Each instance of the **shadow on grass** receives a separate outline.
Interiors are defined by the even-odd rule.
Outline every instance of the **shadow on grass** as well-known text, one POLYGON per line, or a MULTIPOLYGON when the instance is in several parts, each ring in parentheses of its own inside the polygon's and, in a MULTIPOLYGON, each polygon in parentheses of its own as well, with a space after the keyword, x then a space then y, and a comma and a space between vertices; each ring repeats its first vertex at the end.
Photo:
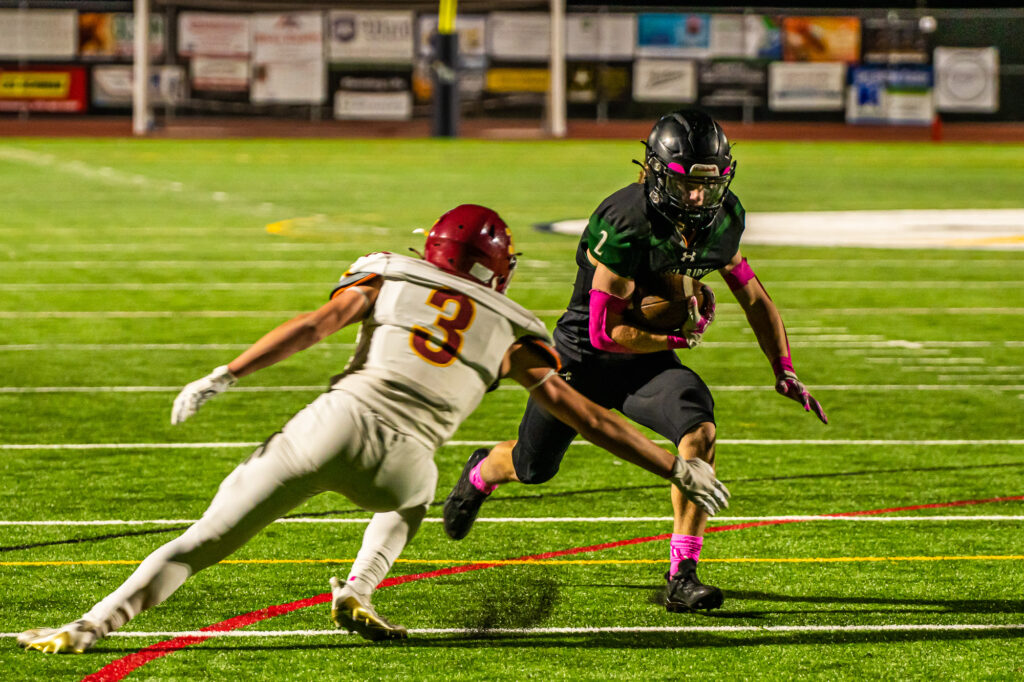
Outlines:
MULTIPOLYGON (((803 596, 786 595, 755 591, 725 591, 726 600, 792 603, 860 605, 887 607, 878 611, 906 613, 910 610, 918 612, 964 614, 1024 613, 1024 599, 955 599, 949 600, 884 597, 828 596, 827 595, 803 596)), ((849 612, 848 608, 836 611, 808 611, 814 613, 849 612)), ((715 613, 715 615, 727 617, 737 617, 728 612, 715 613)), ((753 612, 767 615, 780 613, 777 611, 753 612)), ((663 601, 664 595, 659 593, 658 598, 663 601)), ((784 613, 796 613, 788 610, 784 613)))

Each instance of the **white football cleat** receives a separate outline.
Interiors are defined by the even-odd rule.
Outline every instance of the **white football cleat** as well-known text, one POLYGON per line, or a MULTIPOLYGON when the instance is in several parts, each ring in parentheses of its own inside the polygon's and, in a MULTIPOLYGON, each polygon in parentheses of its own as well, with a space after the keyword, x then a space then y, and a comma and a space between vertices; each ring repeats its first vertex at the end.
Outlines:
POLYGON ((355 632, 367 640, 376 641, 395 639, 407 639, 408 630, 403 626, 391 623, 377 614, 370 601, 370 597, 359 593, 348 584, 342 585, 336 577, 330 577, 330 583, 332 590, 332 605, 331 614, 336 627, 345 628, 350 632, 355 632))
POLYGON ((99 637, 98 631, 94 625, 84 620, 79 620, 56 629, 50 628, 37 628, 24 631, 17 637, 17 641, 20 646, 28 650, 35 650, 45 653, 82 653, 91 647, 99 637))

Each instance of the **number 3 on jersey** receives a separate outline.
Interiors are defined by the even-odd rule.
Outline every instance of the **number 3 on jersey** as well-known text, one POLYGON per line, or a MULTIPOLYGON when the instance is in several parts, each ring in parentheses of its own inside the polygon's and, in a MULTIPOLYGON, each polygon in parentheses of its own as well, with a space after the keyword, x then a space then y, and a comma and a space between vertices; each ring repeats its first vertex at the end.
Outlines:
POLYGON ((410 337, 410 345, 416 354, 431 364, 442 367, 450 366, 461 349, 464 339, 462 333, 470 327, 475 317, 475 305, 469 297, 452 291, 433 290, 426 300, 427 304, 441 311, 432 325, 442 332, 413 325, 413 331, 410 337), (440 346, 434 339, 442 335, 444 339, 440 346))

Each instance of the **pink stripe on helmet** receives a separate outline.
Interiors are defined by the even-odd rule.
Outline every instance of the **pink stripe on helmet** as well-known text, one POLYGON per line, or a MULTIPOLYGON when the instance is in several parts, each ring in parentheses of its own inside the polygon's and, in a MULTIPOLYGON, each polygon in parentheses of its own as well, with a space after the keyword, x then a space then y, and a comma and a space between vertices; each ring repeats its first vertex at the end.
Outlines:
POLYGON ((667 166, 668 169, 677 172, 681 174, 686 174, 685 168, 680 164, 676 162, 670 162, 667 166))

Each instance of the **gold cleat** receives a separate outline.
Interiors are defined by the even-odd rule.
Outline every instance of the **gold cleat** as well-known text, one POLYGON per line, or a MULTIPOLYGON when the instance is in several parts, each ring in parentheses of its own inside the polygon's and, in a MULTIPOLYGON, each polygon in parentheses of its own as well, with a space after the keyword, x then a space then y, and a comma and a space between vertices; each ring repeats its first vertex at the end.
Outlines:
POLYGON ((35 650, 45 653, 84 653, 99 638, 95 628, 91 623, 79 620, 57 629, 49 628, 36 628, 24 631, 17 638, 18 645, 27 650, 35 650))
POLYGON ((376 641, 399 639, 407 639, 408 630, 403 626, 392 623, 377 614, 368 596, 361 595, 347 585, 342 586, 336 577, 331 577, 330 582, 333 596, 331 614, 336 627, 347 629, 350 633, 355 632, 367 640, 376 641))

